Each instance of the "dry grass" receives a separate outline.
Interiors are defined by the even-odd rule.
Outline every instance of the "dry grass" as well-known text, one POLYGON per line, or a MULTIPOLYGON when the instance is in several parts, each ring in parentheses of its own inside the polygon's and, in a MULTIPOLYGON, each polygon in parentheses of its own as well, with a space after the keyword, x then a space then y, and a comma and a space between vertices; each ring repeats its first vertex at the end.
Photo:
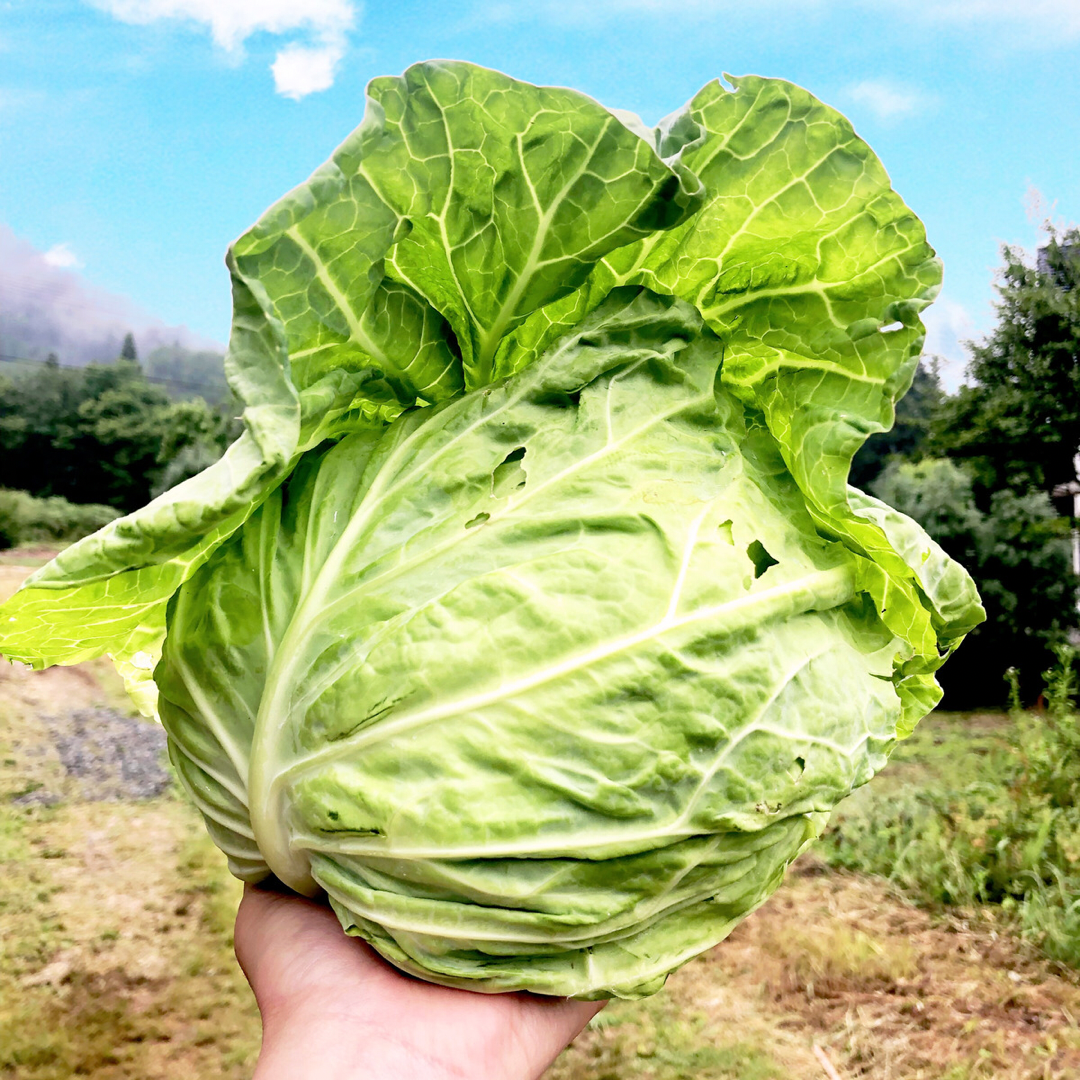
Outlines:
POLYGON ((184 806, 159 799, 140 808, 93 805, 96 820, 75 821, 70 807, 45 820, 48 811, 37 811, 25 831, 27 846, 40 857, 24 861, 25 873, 6 878, 0 894, 0 918, 5 940, 0 984, 0 1074, 33 1080, 62 1080, 78 1074, 116 1080, 186 1076, 248 1077, 258 1043, 258 1022, 253 1002, 230 956, 229 918, 221 919, 221 907, 235 907, 235 894, 208 851, 193 862, 187 833, 197 824, 184 806), (42 852, 43 843, 69 845, 42 852))

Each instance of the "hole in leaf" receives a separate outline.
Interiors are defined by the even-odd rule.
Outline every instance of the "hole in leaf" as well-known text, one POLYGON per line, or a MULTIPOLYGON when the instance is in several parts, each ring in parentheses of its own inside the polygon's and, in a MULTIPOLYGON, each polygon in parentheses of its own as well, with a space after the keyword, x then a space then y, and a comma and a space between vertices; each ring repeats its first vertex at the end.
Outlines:
POLYGON ((582 390, 578 389, 573 391, 553 390, 539 392, 534 400, 547 407, 562 409, 579 408, 582 390))
POLYGON ((734 546, 733 529, 733 521, 729 519, 719 524, 718 529, 723 539, 730 545, 734 546))
POLYGON ((448 323, 443 321, 442 332, 447 343, 449 349, 453 356, 459 360, 462 358, 461 348, 456 335, 448 323))
POLYGON ((465 524, 465 528, 468 529, 472 528, 485 522, 490 519, 490 514, 485 512, 481 512, 465 524))
POLYGON ((778 564, 778 560, 772 557, 759 540, 755 540, 747 547, 747 554, 753 563, 755 570, 754 578, 760 578, 770 567, 778 564))
POLYGON ((904 328, 904 323, 896 321, 887 325, 880 327, 880 333, 890 333, 904 328))
POLYGON ((527 475, 521 463, 526 453, 526 448, 522 446, 510 452, 498 466, 492 472, 492 496, 498 498, 506 497, 526 485, 527 475))

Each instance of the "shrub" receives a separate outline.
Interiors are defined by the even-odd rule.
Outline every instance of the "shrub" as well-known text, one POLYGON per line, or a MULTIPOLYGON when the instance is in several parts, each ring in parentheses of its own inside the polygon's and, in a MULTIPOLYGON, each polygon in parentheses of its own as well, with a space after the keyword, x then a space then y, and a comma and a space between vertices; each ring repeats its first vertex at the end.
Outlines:
POLYGON ((119 516, 119 512, 111 507, 95 504, 76 504, 58 496, 36 498, 22 491, 0 489, 0 549, 28 543, 69 543, 88 535, 119 516))
POLYGON ((949 555, 965 566, 977 583, 987 614, 987 621, 973 630, 966 645, 940 674, 946 708, 957 709, 1004 704, 999 680, 1011 663, 1017 667, 1028 689, 1035 687, 1039 675, 1052 659, 1054 646, 1063 642, 1076 620, 1075 599, 1077 582, 1071 571, 1071 552, 1067 519, 1057 517, 1048 496, 1037 491, 1020 496, 1007 488, 994 493, 985 512, 977 506, 972 477, 966 469, 947 459, 927 459, 916 463, 892 461, 872 486, 873 493, 921 524, 949 555))

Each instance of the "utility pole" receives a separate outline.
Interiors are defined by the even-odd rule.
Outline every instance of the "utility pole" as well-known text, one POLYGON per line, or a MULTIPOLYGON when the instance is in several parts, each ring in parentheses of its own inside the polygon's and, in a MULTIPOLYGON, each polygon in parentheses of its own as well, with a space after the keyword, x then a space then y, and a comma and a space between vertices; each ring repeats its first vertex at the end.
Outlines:
MULTIPOLYGON (((1073 459, 1075 475, 1073 480, 1055 486, 1052 492, 1052 498, 1061 499, 1072 496, 1072 558, 1074 574, 1080 577, 1080 452, 1073 459)), ((1080 613, 1080 591, 1076 598, 1077 609, 1080 613)))

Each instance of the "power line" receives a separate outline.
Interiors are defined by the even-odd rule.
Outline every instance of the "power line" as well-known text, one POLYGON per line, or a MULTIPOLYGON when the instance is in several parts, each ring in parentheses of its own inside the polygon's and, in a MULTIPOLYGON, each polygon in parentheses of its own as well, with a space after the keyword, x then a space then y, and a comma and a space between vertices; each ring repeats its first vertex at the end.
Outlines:
MULTIPOLYGON (((150 383, 167 384, 187 389, 198 390, 202 389, 220 392, 222 388, 220 384, 203 383, 192 383, 165 377, 147 375, 143 373, 142 378, 150 383)), ((0 362, 11 363, 26 363, 46 366, 49 361, 0 353, 0 362)), ((56 366, 66 370, 85 370, 85 366, 62 364, 56 366)))

